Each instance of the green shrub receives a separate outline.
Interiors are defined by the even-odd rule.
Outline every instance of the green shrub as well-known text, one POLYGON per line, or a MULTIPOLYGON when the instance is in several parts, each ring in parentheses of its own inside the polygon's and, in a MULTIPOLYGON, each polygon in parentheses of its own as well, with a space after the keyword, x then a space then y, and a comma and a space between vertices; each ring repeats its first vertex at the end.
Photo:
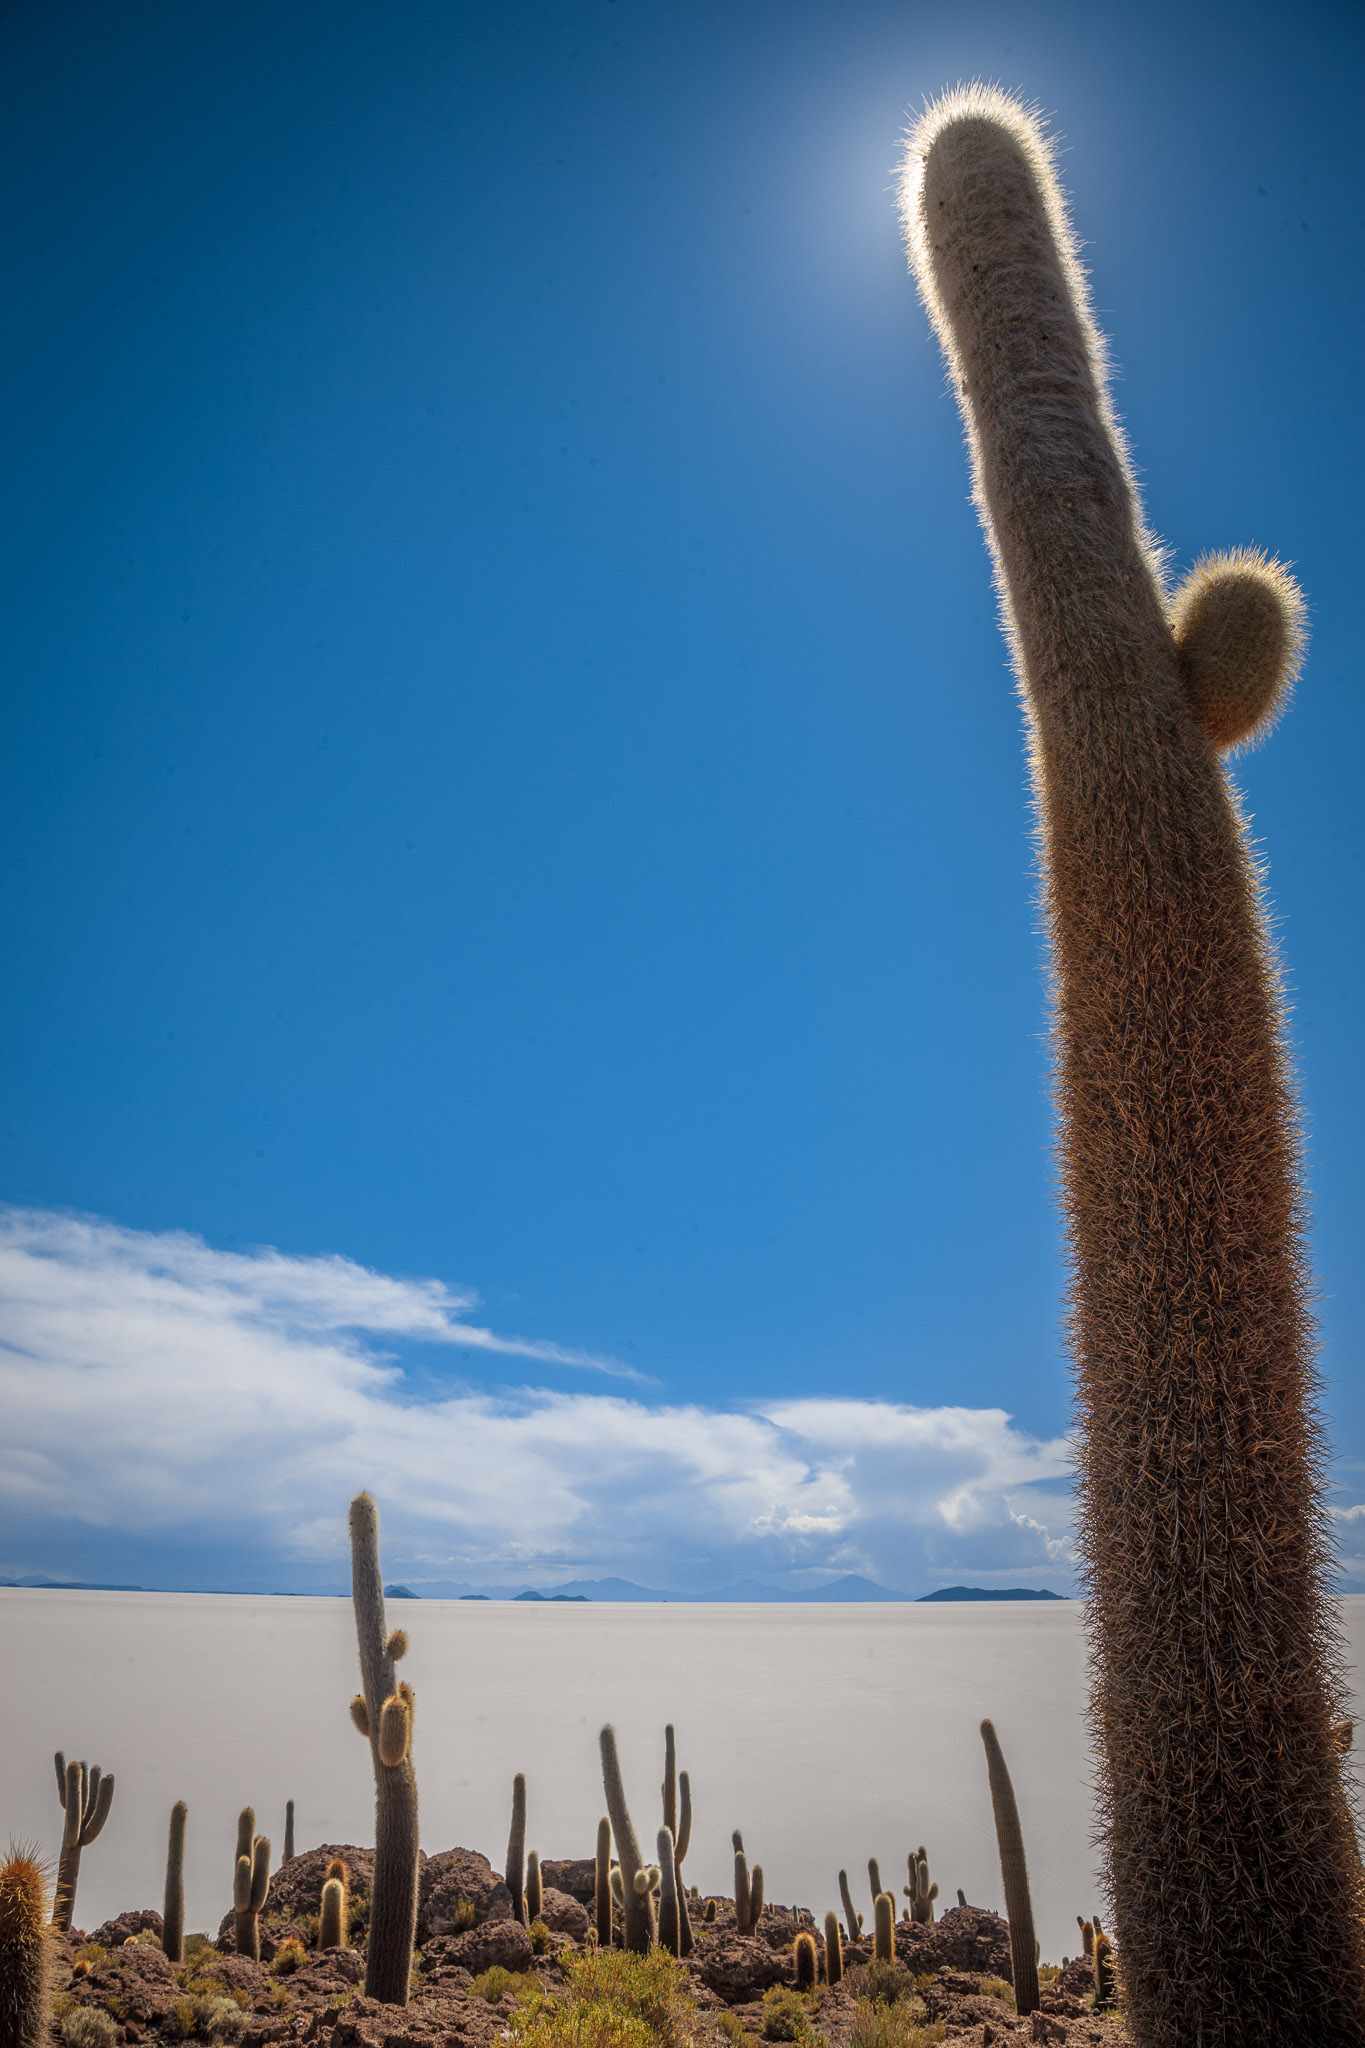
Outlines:
POLYGON ((543 1955, 549 1952, 551 1944, 550 1930, 542 1919, 538 1918, 531 1922, 528 1932, 533 1952, 537 1955, 543 1955))
POLYGON ((894 1961, 873 1961, 857 1964, 845 1971, 845 1983, 856 1999, 888 2004, 915 1997, 915 1981, 904 1964, 894 1961))
POLYGON ((474 1901, 467 1897, 461 1897, 457 1902, 454 1920, 456 1932, 466 1931, 476 1924, 477 1909, 474 1901))
POLYGON ((993 1975, 980 1978, 978 1989, 980 1995, 996 1999, 1011 2009, 1015 2008, 1015 1993, 1012 1985, 1005 1979, 993 1975))
POLYGON ((78 1951, 75 1960, 93 1966, 106 1958, 108 1951, 104 1946, 96 1943, 88 1943, 78 1951))
POLYGON ((77 2005, 65 2014, 60 2025, 60 2038, 65 2048, 113 2048, 118 2032, 115 2022, 98 2007, 77 2005))
POLYGON ((281 1944, 270 1966, 271 1973, 277 1977, 292 1974, 308 1961, 307 1952, 298 1938, 289 1938, 281 1944))
POLYGON ((848 2048, 928 2048, 944 2039, 947 2030, 943 2022, 925 2025, 925 2009, 919 2000, 902 1999, 889 2003, 860 1997, 857 2003, 853 2022, 848 2038, 848 2048))
POLYGON ((657 1947, 645 1956, 622 1950, 591 1949, 582 1954, 565 1953, 559 1963, 567 1988, 558 2000, 542 1995, 525 2000, 512 2021, 512 2034, 518 2048, 690 2048, 697 2016, 687 1971, 667 1952, 657 1947))
POLYGON ((811 2002, 808 1996, 787 1985, 777 1985, 765 1992, 763 2000, 763 2038, 770 2041, 797 2042, 807 2036, 811 2026, 811 2002))
POLYGON ((192 1969, 201 1966, 218 1954, 212 1939, 204 1933, 194 1933, 184 1937, 182 1952, 182 1963, 192 1969))
POLYGON ((736 2043, 747 2038, 747 2030, 736 2014, 727 2007, 722 2007, 714 2016, 717 2025, 728 2041, 736 2043))
POLYGON ((514 1972, 501 1965, 493 1965, 474 1979, 471 1988, 474 1994, 483 1998, 490 2004, 495 2004, 507 1993, 519 1994, 530 1988, 534 1980, 526 1972, 514 1972))

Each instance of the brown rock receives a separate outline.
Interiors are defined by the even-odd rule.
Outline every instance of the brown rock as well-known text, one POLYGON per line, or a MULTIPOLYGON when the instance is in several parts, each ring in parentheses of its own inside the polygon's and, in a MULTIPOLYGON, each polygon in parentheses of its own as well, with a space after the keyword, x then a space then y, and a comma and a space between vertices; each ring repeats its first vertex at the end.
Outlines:
POLYGON ((273 1873, 265 1908, 265 1916, 289 1920, 304 1919, 320 1912, 322 1889, 328 1865, 339 1856, 348 1866, 352 1892, 368 1892, 373 1882, 373 1851, 352 1845, 325 1845, 296 1856, 273 1873))
POLYGON ((453 1967, 464 1968, 474 1977, 497 1964, 514 1971, 526 1970, 532 1965, 533 1955, 529 1934, 520 1923, 510 1918, 491 1919, 460 1934, 436 1936, 423 1945, 424 1961, 430 1966, 434 1964, 444 1973, 453 1967))
POLYGON ((418 1943, 424 1947, 429 1938, 459 1933, 456 1922, 460 1902, 468 1899, 474 1910, 474 1927, 490 1920, 512 1919, 511 1892, 485 1856, 458 1847, 424 1860, 419 1876, 418 1943))
POLYGON ((596 1865, 594 1857, 567 1860, 542 1861, 541 1870, 544 1884, 566 1893, 588 1908, 593 1908, 595 1900, 596 1865))
POLYGON ((127 1911, 104 1923, 87 1937, 88 1941, 110 1949, 121 1947, 124 1941, 145 1931, 150 1931, 160 1937, 163 1932, 162 1915, 153 1908, 127 1911))
POLYGON ((754 2000, 772 1985, 793 1974, 789 1959, 755 1938, 723 1934, 698 1945, 692 1957, 693 1967, 703 1982, 728 2005, 744 2004, 754 2000))
POLYGON ((588 1911, 577 1898, 554 1887, 544 1887, 540 1918, 551 1932, 581 1943, 590 1924, 588 1911))
POLYGON ((141 2024, 160 2019, 181 1995, 170 1963, 159 1948, 140 1944, 118 1949, 93 1966, 86 1977, 74 1981, 68 1989, 78 2003, 106 2007, 112 2000, 119 2018, 141 2024))

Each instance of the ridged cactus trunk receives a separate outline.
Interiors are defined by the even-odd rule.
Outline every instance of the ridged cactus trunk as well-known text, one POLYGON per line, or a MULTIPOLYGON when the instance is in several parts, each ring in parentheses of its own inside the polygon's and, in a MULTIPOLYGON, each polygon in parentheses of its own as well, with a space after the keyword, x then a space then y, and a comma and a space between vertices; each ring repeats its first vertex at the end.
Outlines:
POLYGON ((169 1961, 179 1964, 183 1959, 184 1891, 183 1887, 184 1853, 188 1806, 180 1800, 172 1808, 169 1822, 167 1859, 163 1903, 162 1949, 169 1961))
POLYGON ((608 1724, 600 1732, 600 1749, 606 1802, 616 1846, 622 1888, 623 1938, 625 1949, 647 1955, 654 1938, 654 1914, 647 1867, 643 1865, 625 1796, 614 1729, 608 1724))
POLYGON ((678 1777, 680 1812, 675 1847, 675 1867, 677 1879, 680 1955, 685 1958, 692 1952, 694 1945, 686 1883, 683 1876, 682 1867, 690 1845, 692 1826, 692 1808, 689 1773, 683 1770, 678 1777))
POLYGON ((983 1719, 980 1730, 987 1757, 990 1790, 1010 1937, 1013 1987, 1018 2015, 1024 2018, 1040 2008, 1037 1949, 1022 1832, 1011 1778, 992 1722, 983 1719))
POLYGON ((352 1719, 370 1741, 376 1789, 376 1841, 366 1959, 366 1995, 380 2002, 402 2006, 408 2003, 418 1901, 418 1799, 412 1756, 413 1693, 409 1686, 396 1680, 395 1661, 407 1651, 407 1638, 400 1629, 387 1636, 380 1560, 378 1512, 372 1497, 363 1491, 351 1502, 350 1523, 354 1606, 363 1690, 352 1702, 352 1719))
POLYGON ((102 1774, 99 1765, 87 1767, 84 1761, 67 1763, 62 1752, 56 1752, 54 1759, 59 1796, 64 1810, 64 1825, 51 1924, 62 1932, 70 1931, 82 1850, 96 1839, 108 1819, 115 1790, 114 1776, 102 1774))
POLYGON ((513 1780, 512 1808, 504 1877, 512 1899, 513 1918, 526 1925, 525 1883, 526 1787, 524 1774, 516 1773, 513 1780))
POLYGON ((293 1860, 295 1853, 295 1801, 289 1798, 286 1803, 283 1857, 284 1863, 293 1860))
POLYGON ((594 1898, 595 1932, 599 1948, 607 1949, 612 1943, 611 1842, 611 1823, 608 1817, 599 1820, 596 1842, 594 1898))
POLYGON ((676 1958, 681 1956, 680 1935, 679 1888, 675 1859, 674 1837, 671 1829, 666 1826, 659 1829, 657 1835, 658 1866, 660 1871, 660 1884, 658 1930, 658 1944, 676 1958))
POLYGON ((909 142, 903 193, 913 265, 952 370, 1029 720, 1054 976, 1061 1162, 1072 1262, 1071 1324, 1077 1381, 1081 1542, 1089 1580, 1093 1699, 1108 1858, 1128 2022, 1139 2048, 1311 2041, 1319 2048, 1365 2040, 1365 1898, 1331 1727, 1341 1711, 1337 1635, 1326 1604, 1321 1462, 1296 1133, 1276 973, 1243 824, 1218 752, 1272 717, 1295 664, 1302 606, 1282 569, 1248 554, 1201 566, 1167 613, 1158 558, 1144 527, 1049 146, 1035 121, 1002 93, 972 86, 931 107, 909 142))
POLYGON ((49 2048, 51 2023, 50 2008, 51 1945, 46 1919, 48 1908, 48 1871, 42 1862, 26 1849, 13 1847, 0 1865, 0 2048, 49 2048))

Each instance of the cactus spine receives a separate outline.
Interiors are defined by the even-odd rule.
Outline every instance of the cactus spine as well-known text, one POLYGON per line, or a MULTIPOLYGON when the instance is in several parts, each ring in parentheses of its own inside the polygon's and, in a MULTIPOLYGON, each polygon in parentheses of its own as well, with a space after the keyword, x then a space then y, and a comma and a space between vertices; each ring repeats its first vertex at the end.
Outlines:
POLYGON ((524 1905, 527 1926, 540 1918, 543 1905, 543 1886, 538 1852, 531 1850, 527 1857, 524 1905))
POLYGON ((611 1826, 609 1818, 603 1817, 598 1824, 595 1857, 595 1877, 594 1900, 596 1939, 599 1947, 605 1949, 612 1945, 611 1839, 611 1826))
POLYGON ((602 1729, 599 1739, 606 1801, 616 1846, 621 1878, 624 1946, 635 1953, 648 1954, 654 1933, 652 1901, 647 1876, 627 1806, 613 1727, 609 1724, 602 1729), (642 1891, 637 1881, 643 1877, 646 1881, 642 1891))
POLYGON ((816 1986, 818 1965, 815 1939, 809 1932, 803 1931, 795 1937, 794 1952, 796 1987, 800 1992, 813 1992, 816 1986))
POLYGON ((748 1931, 751 1923, 751 1886, 747 1858, 740 1830, 734 1830, 732 1837, 734 1860, 734 1893, 737 1932, 744 1933, 748 1931))
POLYGON ((856 1942, 860 1937, 863 1924, 862 1916, 855 1911, 846 1870, 839 1871, 839 1887, 845 1918, 845 1928, 849 1942, 856 1942))
POLYGON ((372 1496, 362 1491, 351 1502, 350 1521, 353 1597, 363 1691, 358 1697, 362 1715, 352 1715, 370 1742, 376 1789, 376 1843, 366 1961, 366 1995, 382 2003, 403 2006, 408 2002, 417 1908, 418 1856, 418 1799, 411 1751, 414 1698, 411 1687, 396 1680, 394 1662, 408 1647, 400 1631, 386 1636, 377 1508, 372 1496))
POLYGON ((185 1802, 179 1801, 173 1805, 170 1816, 163 1907, 162 1949, 169 1961, 176 1963, 183 1961, 183 1937, 184 1903, 183 1878, 185 1836, 188 1810, 185 1802))
POLYGON ((826 1980, 831 1987, 842 1981, 843 1967, 842 1944, 837 1916, 831 1911, 825 1914, 824 1928, 826 1980))
POLYGON ((1061 1162, 1073 1267, 1071 1327, 1078 1385, 1080 1522, 1091 1595, 1093 1705, 1128 2023, 1140 2048, 1310 2040, 1322 2048, 1365 2039, 1365 1886, 1330 1733, 1342 1710, 1338 1634, 1325 1597, 1325 1517, 1296 1122, 1275 964, 1242 820, 1216 748, 1264 718, 1266 593, 1279 606, 1280 696, 1294 664, 1302 606, 1282 570, 1237 596, 1220 570, 1215 623, 1196 589, 1168 620, 1158 555, 1145 529, 1049 144, 1036 121, 1003 93, 973 85, 930 108, 909 142, 903 191, 912 259, 958 388, 1030 728, 1055 982, 1061 1162), (1221 650, 1236 641, 1247 663, 1236 704, 1221 650))
POLYGON ((524 1868, 526 1821, 526 1788, 524 1775, 518 1772, 513 1779, 512 1809, 505 1872, 505 1880, 512 1897, 513 1917, 525 1926, 527 1919, 524 1886, 524 1868))
POLYGON ((983 1720, 980 1730, 987 1757, 990 1789, 1010 1934, 1013 1980, 1017 2011, 1023 2018, 1040 2008, 1037 1951, 1022 1834, 1012 1783, 992 1721, 983 1720))
POLYGON ((14 1846, 0 1865, 0 2048, 48 2048, 50 2025, 50 1937, 46 1923, 48 1908, 46 1868, 29 1849, 14 1846))
POLYGON ((894 1961, 895 1949, 895 1902, 890 1894, 884 1893, 877 1896, 874 1903, 874 1958, 880 1962, 894 1961))
POLYGON ((658 1926, 658 1943, 676 1958, 681 1955, 680 1887, 676 1867, 674 1836, 668 1825, 659 1829, 657 1836, 657 1851, 659 1859, 660 1886, 658 1926))
POLYGON ((260 1961, 259 1916, 268 1894, 271 1848, 269 1838, 254 1836, 254 1811, 248 1807, 239 1814, 233 1893, 235 1951, 255 1961, 260 1961))
POLYGON ((293 1860, 295 1853, 295 1801, 289 1798, 286 1803, 283 1857, 284 1863, 293 1860))
POLYGON ((330 1861, 322 1891, 318 1939, 318 1950, 349 1946, 349 1871, 343 1859, 337 1858, 330 1861))
POLYGON ((92 1843, 103 1829, 112 1804, 115 1782, 112 1775, 105 1776, 98 1765, 89 1767, 82 1761, 68 1764, 60 1751, 54 1757, 59 1795, 64 1811, 64 1825, 51 1924, 61 1932, 70 1931, 82 1849, 92 1843))

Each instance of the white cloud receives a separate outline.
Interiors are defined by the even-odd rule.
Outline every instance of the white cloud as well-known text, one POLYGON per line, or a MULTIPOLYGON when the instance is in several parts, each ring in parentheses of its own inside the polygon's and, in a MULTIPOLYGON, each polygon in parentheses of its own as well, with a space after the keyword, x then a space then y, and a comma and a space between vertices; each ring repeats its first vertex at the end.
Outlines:
POLYGON ((368 1484, 383 1505, 387 1568, 436 1579, 619 1573, 650 1583, 702 1585, 754 1571, 855 1570, 896 1585, 929 1584, 946 1572, 1070 1573, 1066 1444, 1028 1438, 1001 1409, 917 1408, 864 1400, 787 1400, 737 1413, 600 1392, 460 1387, 432 1399, 366 1339, 400 1336, 544 1363, 611 1364, 565 1348, 501 1337, 463 1321, 477 1298, 436 1281, 395 1279, 340 1259, 216 1251, 190 1235, 139 1233, 96 1220, 0 1211, 0 1396, 7 1424, 0 1460, 0 1507, 8 1552, 35 1570, 44 1532, 85 1528, 154 1540, 252 1545, 257 1553, 341 1565, 346 1498, 368 1484))

